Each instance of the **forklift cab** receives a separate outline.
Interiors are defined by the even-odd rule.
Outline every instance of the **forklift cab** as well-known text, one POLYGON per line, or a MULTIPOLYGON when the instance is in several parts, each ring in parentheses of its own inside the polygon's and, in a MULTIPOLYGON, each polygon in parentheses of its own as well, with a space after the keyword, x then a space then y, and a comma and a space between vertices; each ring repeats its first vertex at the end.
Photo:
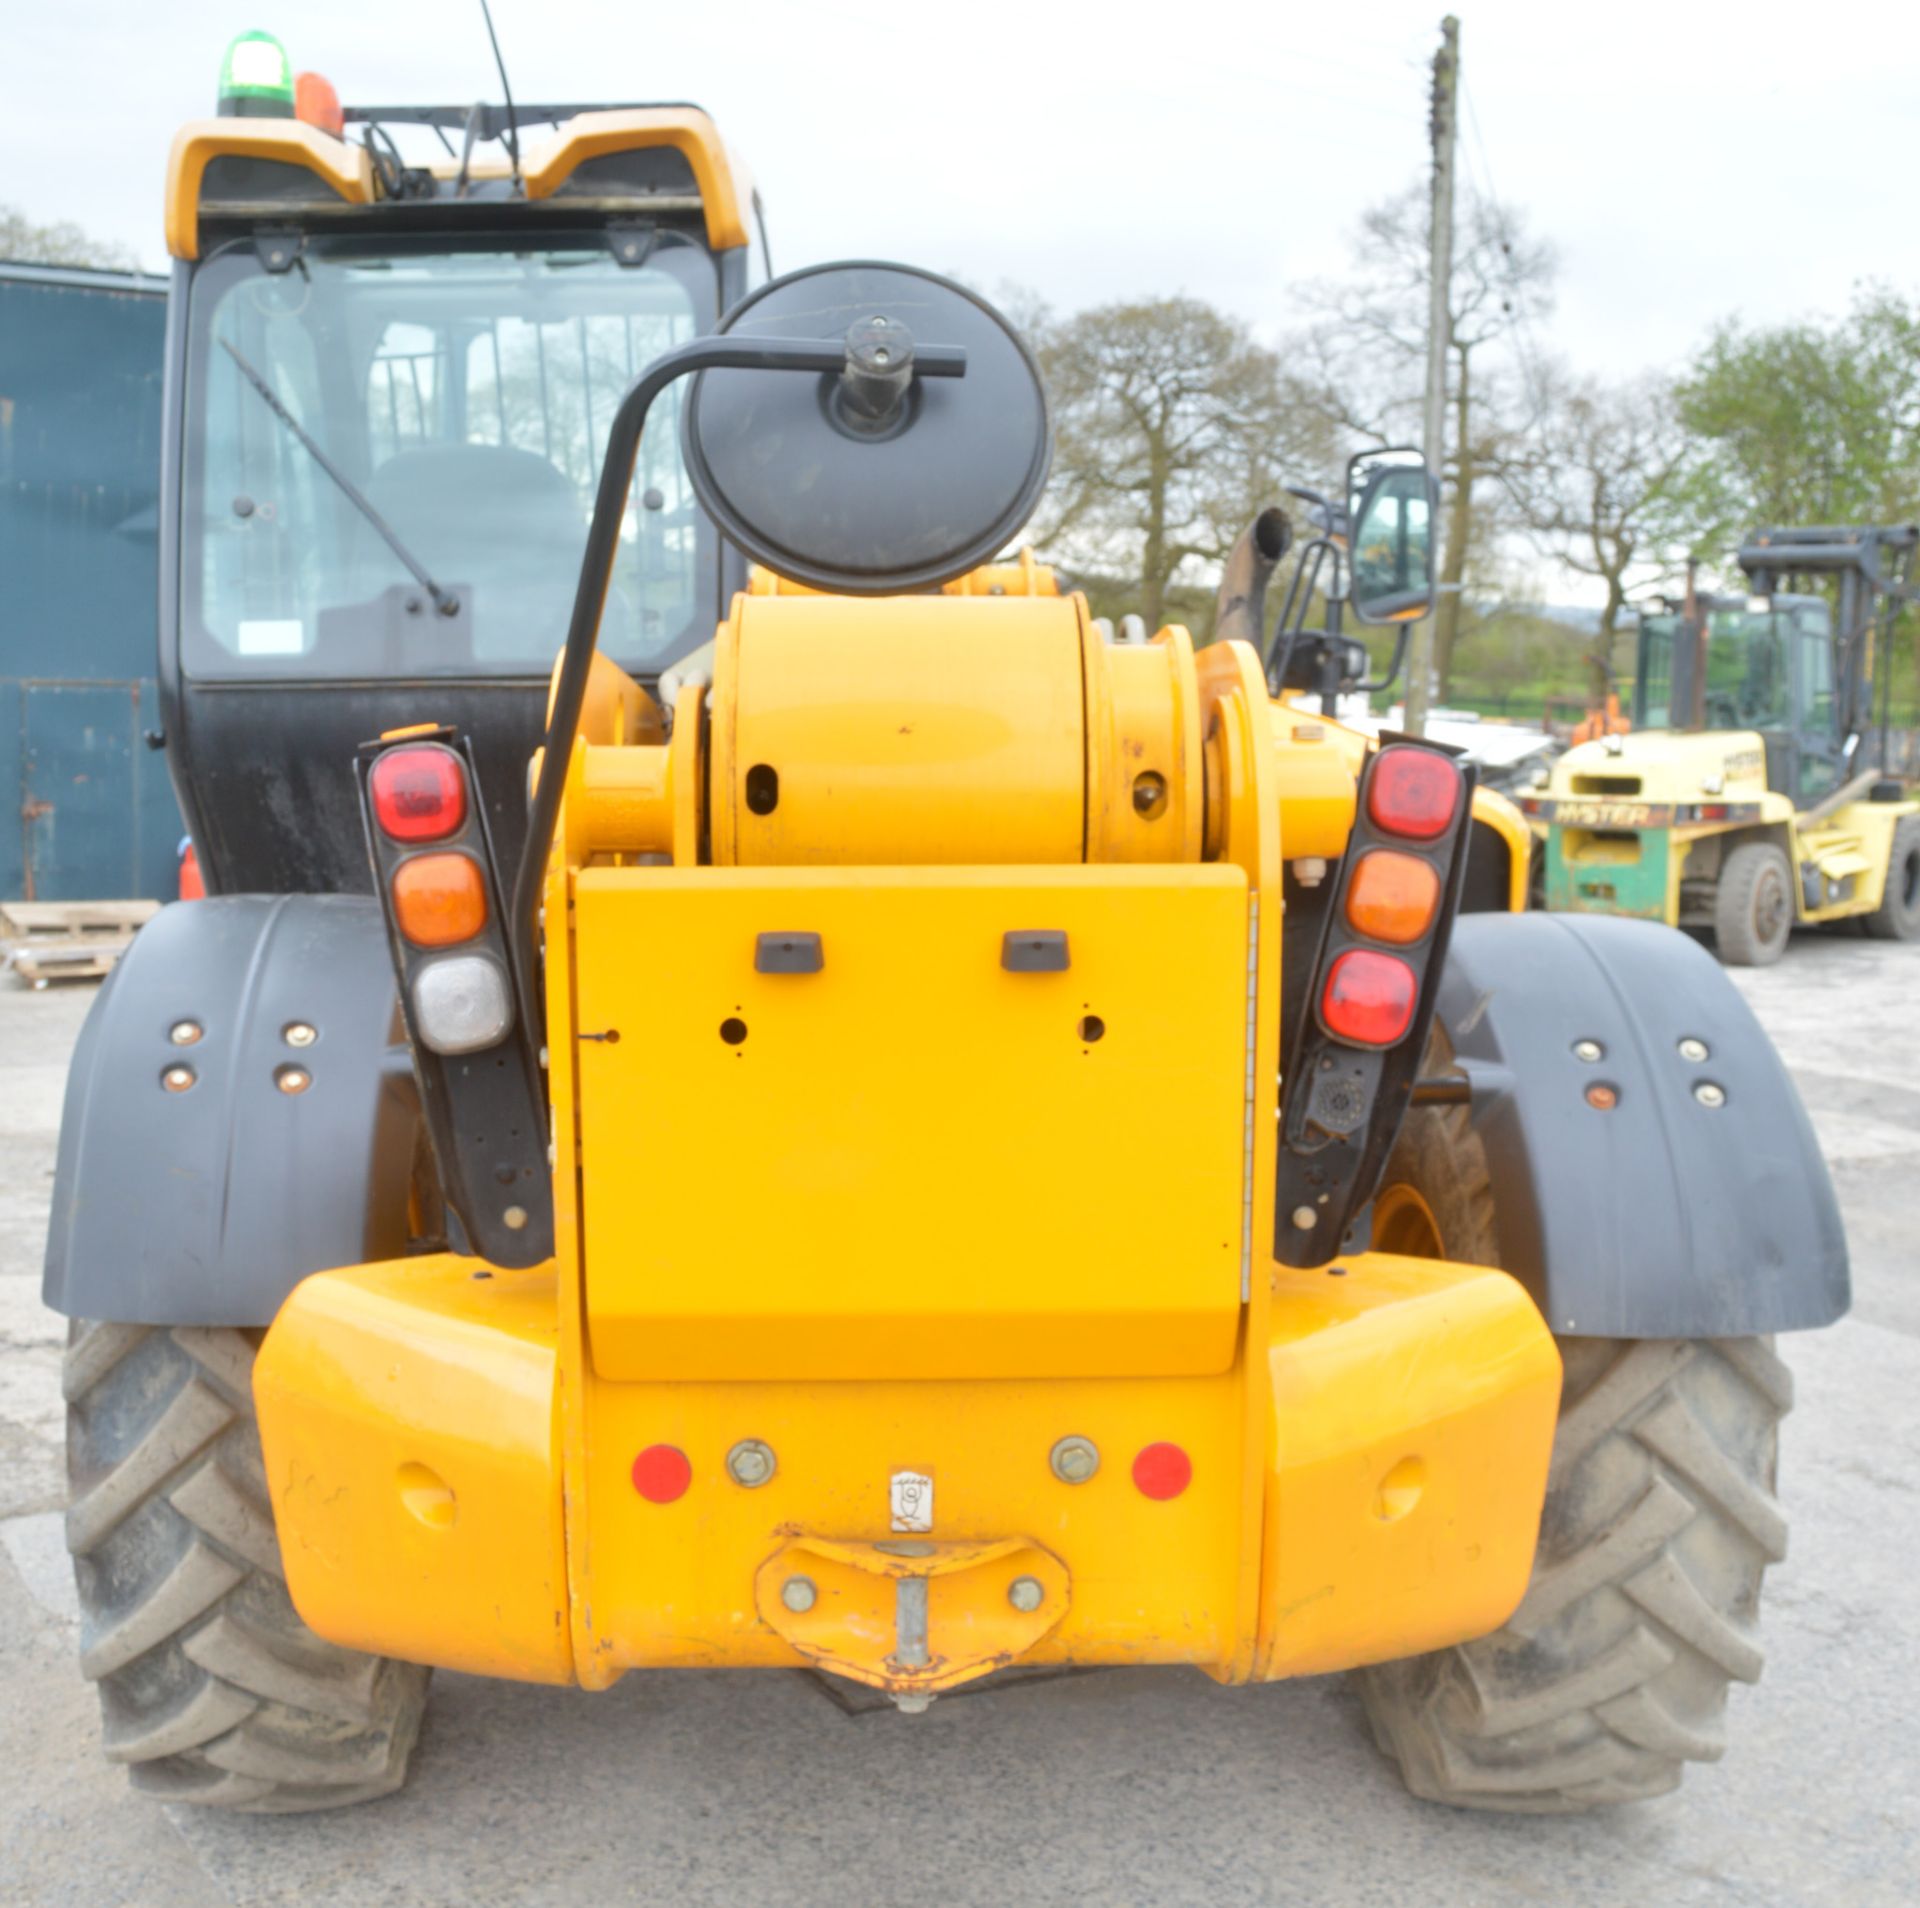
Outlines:
MULTIPOLYGON (((641 367, 701 332, 769 274, 757 204, 706 115, 691 107, 349 108, 334 131, 296 119, 222 118, 185 127, 170 163, 168 235, 175 258, 166 370, 160 685, 169 762, 210 892, 355 892, 370 881, 350 773, 356 746, 392 726, 431 718, 474 736, 490 823, 504 856, 517 856, 525 827, 525 765, 542 732, 550 668, 567 630, 611 416, 641 367), (439 134, 456 160, 403 165, 396 136, 439 134), (507 162, 477 163, 475 144, 511 139, 507 162)), ((643 682, 707 639, 746 567, 696 505, 682 465, 676 394, 658 408, 639 453, 606 607, 603 646, 643 682)))
POLYGON ((1813 595, 1767 597, 1697 596, 1691 617, 1683 607, 1668 607, 1641 618, 1634 699, 1635 729, 1686 729, 1759 735, 1765 754, 1766 786, 1804 808, 1829 793, 1841 780, 1842 757, 1834 719, 1832 615, 1828 603, 1813 595))

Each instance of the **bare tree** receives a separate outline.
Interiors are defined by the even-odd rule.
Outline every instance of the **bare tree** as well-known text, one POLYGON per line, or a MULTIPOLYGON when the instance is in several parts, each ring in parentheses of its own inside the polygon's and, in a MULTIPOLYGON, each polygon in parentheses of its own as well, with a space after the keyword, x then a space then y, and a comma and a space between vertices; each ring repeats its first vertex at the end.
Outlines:
POLYGON ((1670 382, 1648 377, 1612 387, 1594 380, 1554 381, 1533 456, 1506 464, 1503 481, 1538 547, 1568 568, 1601 584, 1605 592, 1593 665, 1593 694, 1602 702, 1607 693, 1616 633, 1631 576, 1651 582, 1664 578, 1684 551, 1691 513, 1684 493, 1689 447, 1670 382))
POLYGON ((1140 610, 1151 629, 1164 619, 1168 588, 1185 564, 1220 562, 1241 528, 1291 474, 1325 468, 1332 433, 1284 373, 1278 356, 1258 343, 1244 324, 1195 298, 1173 297, 1109 305, 1055 323, 1031 306, 1025 314, 1055 409, 1055 473, 1040 516, 1042 537, 1092 567, 1128 569, 1139 578, 1140 610))
POLYGON ((79 226, 68 221, 47 225, 34 224, 18 207, 0 204, 0 259, 30 263, 130 270, 138 269, 137 255, 125 245, 93 239, 79 226))
MULTIPOLYGON (((1551 312, 1555 256, 1549 243, 1528 236, 1516 213, 1478 196, 1467 199, 1454 253, 1448 360, 1449 443, 1442 480, 1447 502, 1433 656, 1439 691, 1444 698, 1463 621, 1463 583, 1498 523, 1500 483, 1507 469, 1522 458, 1542 401, 1527 330, 1551 312)), ((1428 188, 1420 183, 1365 213, 1355 240, 1351 276, 1304 287, 1299 301, 1313 317, 1305 333, 1290 344, 1291 366, 1309 388, 1322 422, 1348 439, 1374 445, 1419 440, 1426 349, 1428 188)))

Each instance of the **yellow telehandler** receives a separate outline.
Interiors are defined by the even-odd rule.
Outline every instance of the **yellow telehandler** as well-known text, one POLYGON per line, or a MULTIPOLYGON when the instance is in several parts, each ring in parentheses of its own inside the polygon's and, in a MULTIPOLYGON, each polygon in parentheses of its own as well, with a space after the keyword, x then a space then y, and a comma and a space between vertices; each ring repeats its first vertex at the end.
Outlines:
MULTIPOLYGON (((1658 1793, 1720 1749, 1728 1686, 1758 1674, 1757 1597, 1786 1540, 1773 1474, 1789 1381, 1771 1341, 1845 1310, 1848 1268, 1831 1185, 1782 1064, 1713 960, 1664 926, 1524 913, 1525 827, 1445 749, 1362 738, 1269 693, 1256 632, 1283 527, 1263 516, 1234 561, 1224 640, 1103 641, 1083 599, 1012 547, 1048 472, 1047 402, 1025 345, 984 300, 908 266, 854 262, 763 280, 749 186, 693 108, 348 109, 333 130, 263 108, 186 127, 168 175, 172 294, 162 526, 166 745, 210 888, 145 928, 102 992, 75 1051, 59 1156, 45 1290, 74 1323, 65 1367, 83 1672, 100 1687, 105 1748, 152 1797, 260 1812, 383 1795, 403 1781, 433 1667, 601 1690, 640 1666, 802 1668, 885 1691, 907 1713, 1008 1666, 1187 1664, 1226 1684, 1357 1668, 1376 1735, 1420 1796, 1499 1809, 1577 1808, 1658 1793), (443 166, 401 165, 389 128, 465 132, 443 166)), ((1355 460, 1340 537, 1368 556, 1340 593, 1363 623, 1426 605, 1431 477, 1405 457, 1355 460)), ((278 100, 270 53, 252 52, 247 98, 278 100)))

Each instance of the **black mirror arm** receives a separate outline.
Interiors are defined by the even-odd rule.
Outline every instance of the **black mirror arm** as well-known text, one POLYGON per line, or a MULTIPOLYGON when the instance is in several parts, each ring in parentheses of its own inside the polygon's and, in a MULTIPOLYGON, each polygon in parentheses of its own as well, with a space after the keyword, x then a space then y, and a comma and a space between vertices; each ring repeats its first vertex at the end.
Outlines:
POLYGON ((1391 658, 1383 675, 1376 680, 1369 680, 1357 685, 1357 692, 1371 695, 1382 693, 1393 686, 1399 676, 1405 660, 1413 623, 1409 621, 1399 625, 1391 658))
MULTIPOLYGON (((516 997, 524 1026, 535 1030, 544 1024, 536 981, 540 895, 619 542, 619 535, 640 442, 651 406, 668 385, 688 374, 716 369, 783 370, 829 374, 846 371, 851 357, 847 339, 746 339, 720 333, 697 338, 656 358, 638 377, 621 402, 610 429, 575 600, 544 737, 544 755, 530 810, 527 836, 509 904, 516 997)), ((964 377, 967 353, 959 347, 914 345, 912 372, 929 377, 964 377)))

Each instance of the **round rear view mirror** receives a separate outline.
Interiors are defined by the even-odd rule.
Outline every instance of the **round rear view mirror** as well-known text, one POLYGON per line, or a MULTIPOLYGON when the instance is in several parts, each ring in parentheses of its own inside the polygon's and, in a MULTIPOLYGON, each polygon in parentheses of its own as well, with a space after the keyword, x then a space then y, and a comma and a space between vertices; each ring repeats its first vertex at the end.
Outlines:
POLYGON ((683 414, 684 459, 696 494, 722 531, 754 560, 785 578, 834 593, 880 596, 936 587, 994 558, 1026 522, 1044 485, 1051 458, 1051 425, 1037 369, 1024 343, 994 308, 958 284, 903 265, 857 262, 815 267, 772 281, 732 308, 717 329, 732 336, 845 342, 846 369, 821 375, 733 368, 695 374, 683 414), (966 354, 963 376, 922 376, 913 355, 930 347, 958 348, 966 354))

